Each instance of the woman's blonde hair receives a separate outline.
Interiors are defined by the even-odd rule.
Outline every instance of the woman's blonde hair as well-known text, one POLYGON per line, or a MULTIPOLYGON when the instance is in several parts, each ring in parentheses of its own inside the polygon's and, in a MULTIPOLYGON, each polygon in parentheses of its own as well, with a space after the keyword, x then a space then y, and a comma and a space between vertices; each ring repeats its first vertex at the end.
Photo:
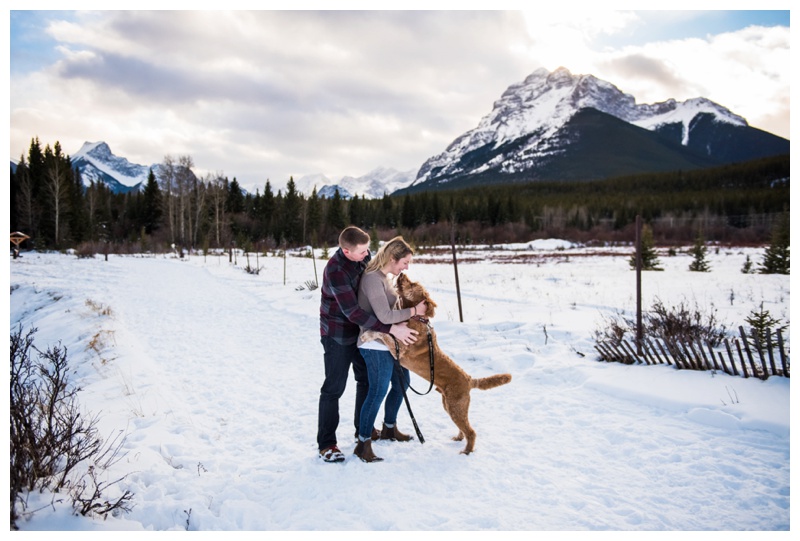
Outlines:
POLYGON ((370 272, 381 268, 391 261, 397 261, 413 253, 412 249, 401 236, 397 236, 384 244, 370 261, 366 267, 365 272, 370 272))

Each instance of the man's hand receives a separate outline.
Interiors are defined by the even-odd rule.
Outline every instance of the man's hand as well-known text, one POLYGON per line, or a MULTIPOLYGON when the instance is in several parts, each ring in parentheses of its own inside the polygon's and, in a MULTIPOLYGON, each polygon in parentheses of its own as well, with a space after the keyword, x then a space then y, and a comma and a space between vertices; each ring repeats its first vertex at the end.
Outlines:
POLYGON ((390 333, 399 341, 405 345, 413 344, 416 340, 418 333, 416 330, 409 328, 405 322, 401 323, 391 325, 390 333))

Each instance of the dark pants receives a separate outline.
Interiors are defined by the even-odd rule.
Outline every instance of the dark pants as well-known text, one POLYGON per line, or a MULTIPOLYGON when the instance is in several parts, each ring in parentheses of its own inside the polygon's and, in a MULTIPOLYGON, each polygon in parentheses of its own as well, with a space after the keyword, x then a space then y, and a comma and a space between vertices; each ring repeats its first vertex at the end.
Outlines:
POLYGON ((367 395, 369 386, 366 365, 356 345, 341 345, 331 338, 324 336, 320 339, 324 350, 325 379, 320 391, 317 440, 320 451, 337 443, 336 432, 339 422, 339 401, 345 390, 351 364, 356 380, 356 396, 354 414, 354 426, 356 431, 359 426, 361 408, 367 395))

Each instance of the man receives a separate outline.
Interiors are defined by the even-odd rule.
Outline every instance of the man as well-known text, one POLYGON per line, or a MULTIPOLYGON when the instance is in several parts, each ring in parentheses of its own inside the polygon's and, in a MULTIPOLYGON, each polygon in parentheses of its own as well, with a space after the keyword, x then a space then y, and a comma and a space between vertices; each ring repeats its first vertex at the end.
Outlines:
POLYGON ((403 323, 389 326, 380 322, 375 316, 359 308, 357 295, 361 276, 371 257, 369 250, 370 236, 355 225, 344 229, 339 236, 339 248, 324 268, 321 292, 320 321, 321 342, 324 349, 325 379, 320 391, 317 441, 321 458, 327 462, 341 462, 346 458, 337 445, 336 432, 339 422, 339 399, 344 393, 351 363, 357 384, 356 393, 354 424, 358 431, 361 408, 368 392, 368 378, 365 363, 356 345, 360 326, 393 335, 404 344, 413 343, 418 333, 403 323))

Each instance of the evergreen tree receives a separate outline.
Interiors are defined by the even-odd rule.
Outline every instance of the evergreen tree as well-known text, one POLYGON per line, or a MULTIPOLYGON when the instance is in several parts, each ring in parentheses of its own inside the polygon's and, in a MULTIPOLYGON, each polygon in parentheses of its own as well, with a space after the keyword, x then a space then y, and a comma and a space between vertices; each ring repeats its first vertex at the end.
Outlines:
POLYGON ((411 196, 407 194, 403 200, 401 214, 401 226, 408 229, 412 229, 418 225, 417 214, 417 210, 415 200, 411 198, 411 196))
POLYGON ((149 172, 143 195, 143 226, 146 234, 151 234, 159 228, 163 208, 161 198, 161 193, 154 173, 151 167, 149 172))
POLYGON ((774 227, 772 233, 771 244, 766 250, 760 267, 759 272, 763 274, 790 274, 790 220, 788 212, 784 212, 774 227))
POLYGON ((235 177, 229 184, 229 192, 227 202, 228 207, 227 209, 230 214, 237 214, 243 212, 245 208, 245 202, 244 195, 238 182, 235 177))
POLYGON ((321 203, 315 186, 312 191, 311 196, 307 199, 306 227, 308 234, 308 238, 311 242, 312 246, 315 246, 318 240, 318 232, 322 222, 322 212, 321 203))
MULTIPOLYGON (((645 224, 642 228, 641 243, 642 270, 649 270, 660 271, 664 269, 659 266, 660 262, 657 256, 657 252, 654 245, 654 240, 652 230, 649 225, 645 224)), ((636 255, 634 252, 629 261, 630 266, 634 271, 636 268, 636 255)))
POLYGON ((260 230, 263 238, 269 238, 274 232, 274 225, 276 205, 270 182, 267 180, 265 184, 264 191, 261 200, 259 211, 260 230))
MULTIPOLYGON (((784 332, 788 325, 781 325, 781 320, 773 317, 768 310, 765 310, 762 303, 759 310, 752 310, 745 320, 750 326, 751 335, 753 335, 758 339, 760 343, 765 345, 767 341, 768 332, 771 336, 776 336, 778 331, 784 332)), ((773 343, 776 341, 773 338, 773 343)))
POLYGON ((702 272, 710 272, 710 267, 708 261, 706 260, 707 250, 702 234, 701 234, 696 237, 694 245, 688 252, 693 256, 693 260, 689 266, 689 271, 702 272))
POLYGON ((338 190, 336 190, 328 202, 328 207, 326 221, 325 221, 331 235, 335 234, 338 237, 339 232, 346 226, 345 221, 344 212, 340 195, 338 190))
POLYGON ((393 200, 388 194, 384 193, 381 203, 381 210, 382 214, 380 223, 385 227, 392 228, 396 227, 397 222, 395 216, 393 200))
POLYGON ((79 170, 75 169, 70 169, 70 175, 71 183, 68 196, 70 211, 68 221, 71 239, 76 245, 86 240, 90 236, 88 215, 85 203, 83 182, 79 170))
POLYGON ((380 242, 377 229, 373 226, 370 232, 370 243, 369 248, 372 254, 376 254, 380 247, 380 242))
POLYGON ((284 199, 282 218, 282 236, 290 245, 294 245, 302 240, 302 231, 301 214, 303 203, 301 194, 297 190, 293 177, 290 177, 287 186, 287 190, 284 199))
POLYGON ((350 200, 348 212, 349 219, 349 223, 363 229, 365 228, 363 207, 362 202, 357 195, 350 200))
POLYGON ((749 255, 746 255, 746 260, 742 267, 741 272, 745 274, 750 274, 754 272, 753 269, 753 263, 749 255))

